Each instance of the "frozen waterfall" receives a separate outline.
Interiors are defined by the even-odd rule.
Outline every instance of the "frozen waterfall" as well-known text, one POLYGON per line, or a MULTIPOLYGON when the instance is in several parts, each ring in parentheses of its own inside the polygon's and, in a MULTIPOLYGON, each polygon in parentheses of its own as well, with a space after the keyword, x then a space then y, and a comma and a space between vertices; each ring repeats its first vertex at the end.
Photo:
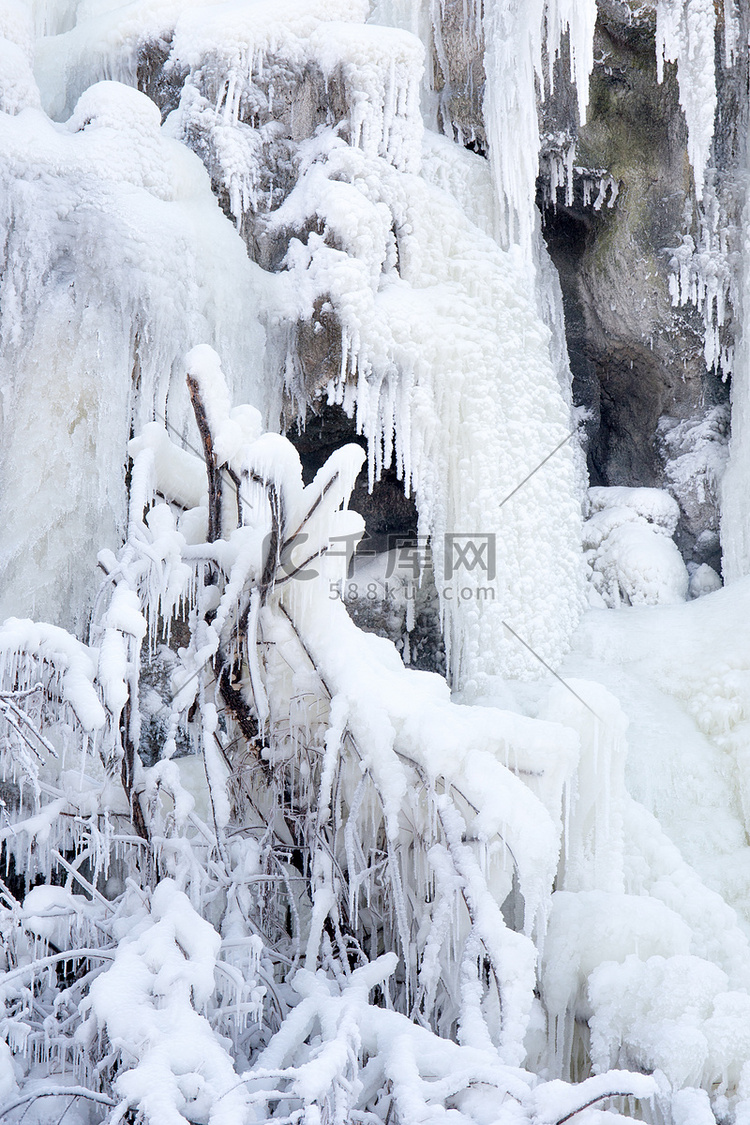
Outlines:
POLYGON ((0 1118, 28 1124, 291 1125, 607 1125, 639 1118, 654 1125, 749 1125, 750 1109, 750 547, 747 483, 750 341, 750 205, 747 201, 748 14, 731 0, 660 0, 654 5, 548 0, 0 0, 0 938, 0 1118), (671 171, 654 206, 660 159, 671 171))

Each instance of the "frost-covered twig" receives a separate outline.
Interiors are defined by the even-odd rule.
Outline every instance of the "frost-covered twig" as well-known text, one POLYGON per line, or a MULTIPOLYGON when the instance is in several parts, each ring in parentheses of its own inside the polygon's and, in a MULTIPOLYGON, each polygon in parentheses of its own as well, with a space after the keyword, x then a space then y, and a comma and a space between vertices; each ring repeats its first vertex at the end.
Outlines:
POLYGON ((3 716, 14 728, 35 755, 39 757, 38 749, 34 744, 34 740, 48 753, 55 759, 59 756, 56 749, 48 738, 44 736, 22 708, 18 706, 16 700, 34 694, 41 689, 42 685, 38 684, 30 688, 15 692, 0 692, 0 712, 3 716))
POLYGON ((0 1118, 6 1117, 21 1106, 41 1098, 62 1096, 75 1098, 83 1098, 92 1102, 111 1107, 117 1103, 105 1094, 80 1086, 67 1086, 61 1085, 46 1088, 42 1090, 30 1091, 18 1096, 14 1100, 0 1108, 0 1118))
POLYGON ((212 544, 221 534, 222 528, 222 479, 221 466, 217 464, 214 446, 214 440, 198 380, 188 371, 187 383, 202 444, 208 480, 208 518, 207 541, 212 544))

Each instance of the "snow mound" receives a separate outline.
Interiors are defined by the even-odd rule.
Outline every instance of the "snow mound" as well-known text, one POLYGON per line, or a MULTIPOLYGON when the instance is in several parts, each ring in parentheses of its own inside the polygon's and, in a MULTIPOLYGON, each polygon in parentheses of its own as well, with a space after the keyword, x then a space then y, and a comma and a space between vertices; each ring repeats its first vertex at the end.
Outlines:
POLYGON ((688 594, 689 575, 678 549, 671 538, 679 520, 679 507, 673 497, 661 490, 617 487, 609 488, 598 487, 588 490, 592 514, 583 527, 583 545, 586 559, 591 569, 591 581, 595 592, 611 609, 621 605, 652 605, 684 601, 688 594))

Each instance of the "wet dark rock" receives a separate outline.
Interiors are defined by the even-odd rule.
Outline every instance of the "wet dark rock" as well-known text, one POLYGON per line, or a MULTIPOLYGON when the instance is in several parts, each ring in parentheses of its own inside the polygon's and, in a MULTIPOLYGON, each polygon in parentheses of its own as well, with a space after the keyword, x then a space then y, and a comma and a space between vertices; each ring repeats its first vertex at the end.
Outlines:
POLYGON ((162 121, 178 106, 185 75, 164 69, 171 49, 171 37, 157 40, 151 40, 142 45, 139 51, 136 68, 137 88, 155 102, 161 111, 162 121))
MULTIPOLYGON (((403 544, 416 540, 418 516, 414 499, 406 496, 403 481, 399 479, 395 467, 387 468, 370 490, 366 465, 359 475, 348 506, 362 515, 366 526, 366 533, 359 547, 344 598, 352 618, 361 628, 393 640, 409 666, 445 673, 445 655, 439 618, 439 603, 431 570, 427 569, 407 591, 403 590, 403 570, 398 568, 384 585, 367 576, 367 564, 374 558, 400 549, 403 544), (407 602, 410 598, 414 613, 407 629, 407 602), (359 577, 358 568, 365 566, 365 577, 359 577)), ((366 439, 356 433, 355 424, 339 406, 319 406, 319 413, 309 413, 304 428, 294 427, 286 433, 301 455, 304 482, 308 484, 332 452, 351 441, 366 448, 366 439)))
MULTIPOLYGON (((397 537, 416 532, 418 518, 414 498, 406 496, 403 481, 399 479, 395 467, 386 469, 370 491, 368 484, 368 474, 366 465, 359 474, 350 501, 349 508, 360 513, 366 521, 368 550, 379 551, 386 550, 389 536, 397 537)), ((366 449, 366 438, 356 433, 355 421, 347 416, 341 407, 319 405, 319 413, 309 413, 304 428, 294 426, 287 431, 287 436, 295 445, 300 455, 305 483, 309 482, 331 454, 343 445, 353 441, 366 449)))
MULTIPOLYGON (((587 124, 578 130, 575 92, 570 85, 567 43, 555 65, 554 91, 539 108, 543 141, 539 187, 545 239, 561 280, 575 405, 584 407, 587 460, 591 484, 666 487, 674 494, 683 511, 676 539, 687 560, 718 566, 718 482, 714 479, 700 491, 682 484, 672 462, 683 456, 668 435, 697 428, 729 399, 728 373, 705 364, 703 315, 692 305, 673 305, 670 287, 675 251, 687 234, 699 245, 705 229, 687 156, 687 132, 673 64, 666 64, 663 83, 658 84, 655 54, 655 5, 634 0, 600 0, 587 124), (568 191, 552 187, 573 142, 575 173, 568 191)), ((264 179, 239 220, 249 255, 268 271, 282 270, 290 239, 326 233, 315 227, 284 230, 267 220, 296 184, 295 147, 323 124, 346 123, 343 84, 333 76, 326 83, 313 65, 301 71, 292 66, 275 82, 271 112, 266 90, 250 86, 239 108, 239 127, 257 130, 264 179)), ((326 387, 341 369, 341 330, 332 305, 322 296, 309 319, 291 328, 285 377, 288 399, 285 416, 288 429, 311 402, 305 429, 294 437, 308 472, 344 440, 359 440, 344 413, 321 405, 326 387)), ((441 7, 441 33, 427 62, 433 76, 435 124, 481 155, 487 148, 482 113, 485 81, 481 27, 468 26, 466 6, 459 0, 447 0, 441 7)), ((746 51, 733 68, 723 56, 721 12, 717 29, 717 130, 708 184, 730 248, 737 243, 746 163, 748 65, 746 51)), ((364 513, 370 535, 380 540, 416 525, 415 508, 391 469, 371 492, 359 482, 351 505, 364 513)), ((138 84, 168 114, 177 104, 185 75, 170 69, 168 39, 146 44, 138 60, 138 84)), ((204 161, 223 209, 231 216, 219 155, 197 117, 186 140, 204 161)), ((208 69, 193 79, 209 105, 216 105, 223 76, 208 69)), ((735 332, 730 300, 727 322, 721 332, 722 348, 730 344, 735 332)), ((714 434, 716 449, 728 440, 727 426, 714 434)), ((741 5, 741 37, 746 37, 749 15, 741 5)))
MULTIPOLYGON (((680 246, 683 234, 701 237, 692 172, 687 159, 687 131, 679 100, 675 67, 667 63, 662 85, 656 81, 654 6, 600 0, 587 124, 578 131, 576 152, 577 178, 572 204, 565 202, 562 190, 544 212, 544 236, 561 277, 575 403, 586 408, 587 457, 591 484, 667 487, 681 504, 682 516, 676 539, 687 560, 717 564, 718 488, 707 489, 699 504, 674 482, 661 420, 697 427, 713 408, 729 400, 726 373, 707 366, 704 354, 704 327, 701 313, 692 305, 673 305, 670 289, 674 247, 680 246), (611 175, 619 187, 614 206, 587 207, 581 188, 581 175, 586 169, 611 175)), ((737 143, 729 137, 716 144, 716 156, 728 166, 713 177, 719 194, 726 196, 736 162, 737 143)), ((732 118, 738 103, 736 75, 719 70, 719 103, 732 118)), ((563 104, 546 124, 569 127, 569 109, 562 96, 556 97, 563 104)), ((733 332, 731 309, 725 339, 733 332)))

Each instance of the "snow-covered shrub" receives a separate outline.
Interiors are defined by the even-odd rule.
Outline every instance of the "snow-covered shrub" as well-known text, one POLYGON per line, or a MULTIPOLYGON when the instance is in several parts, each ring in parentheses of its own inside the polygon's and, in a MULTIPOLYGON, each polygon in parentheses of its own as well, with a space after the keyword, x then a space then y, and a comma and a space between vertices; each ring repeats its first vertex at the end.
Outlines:
MULTIPOLYGON (((104 1064, 115 1076, 112 1085, 121 1100, 120 1112, 137 1105, 144 1121, 169 1125, 202 1120, 232 1125, 247 1117, 247 1090, 239 1080, 227 1048, 203 1013, 217 988, 215 977, 222 940, 211 924, 200 917, 171 879, 159 881, 148 904, 142 903, 126 919, 112 965, 94 980, 80 1009, 84 1018, 75 1035, 83 1046, 94 1041, 101 1027, 109 1048, 104 1064)), ((245 992, 253 993, 253 980, 244 978, 245 992)))
MULTIPOLYGON (((6 1096, 0 1111, 18 1115, 43 1104, 59 1114, 75 1103, 82 1122, 204 1123, 441 1121, 449 1111, 460 1125, 555 1125, 580 1113, 582 1122, 623 1119, 593 1106, 608 1096, 638 1096, 649 1120, 680 1119, 672 1088, 703 1082, 730 1114, 742 1112, 746 1077, 738 1063, 719 1076, 722 1036, 745 1011, 748 955, 730 910, 687 869, 624 791, 625 722, 618 704, 603 688, 577 680, 556 686, 536 720, 490 706, 457 705, 439 676, 407 670, 390 643, 357 630, 340 595, 362 520, 344 506, 364 454, 358 446, 338 450, 305 488, 297 455, 285 438, 263 432, 257 411, 232 405, 217 355, 203 346, 188 355, 188 383, 203 454, 174 442, 163 425, 150 422, 133 441, 128 534, 120 553, 100 552, 103 584, 87 645, 50 626, 10 620, 0 632, 2 752, 7 771, 5 847, 12 885, 0 885, 0 921, 7 966, 3 977, 6 1096), (684 959, 705 982, 706 1040, 702 1066, 688 1067, 694 1012, 689 995, 653 1012, 653 1035, 643 1032, 643 979, 657 961, 671 980, 684 959), (666 1070, 663 1084, 611 1066, 666 1070)), ((668 533, 674 512, 654 500, 649 510, 668 533)))
POLYGON ((49 626, 10 621, 3 629, 2 751, 19 787, 5 840, 18 877, 57 870, 65 884, 3 894, 0 917, 9 968, 0 980, 6 1007, 3 1031, 18 1064, 8 1084, 8 1113, 49 1097, 87 1103, 90 1120, 120 1121, 237 1123, 273 1119, 315 1122, 437 1121, 450 1109, 458 1122, 553 1122, 604 1096, 656 1094, 652 1080, 617 1072, 575 1092, 521 1069, 534 1005, 536 950, 557 862, 564 785, 576 764, 578 741, 572 728, 480 707, 458 707, 439 676, 407 671, 390 643, 358 631, 347 615, 339 591, 362 521, 344 506, 364 454, 359 447, 342 448, 304 488, 298 456, 286 439, 262 432, 257 411, 232 405, 216 354, 202 346, 188 356, 188 382, 204 456, 174 445, 164 427, 151 423, 134 439, 128 538, 118 555, 102 551, 103 586, 88 646, 49 626), (143 657, 168 642, 171 690, 165 740, 153 765, 142 764, 139 694, 143 657))

